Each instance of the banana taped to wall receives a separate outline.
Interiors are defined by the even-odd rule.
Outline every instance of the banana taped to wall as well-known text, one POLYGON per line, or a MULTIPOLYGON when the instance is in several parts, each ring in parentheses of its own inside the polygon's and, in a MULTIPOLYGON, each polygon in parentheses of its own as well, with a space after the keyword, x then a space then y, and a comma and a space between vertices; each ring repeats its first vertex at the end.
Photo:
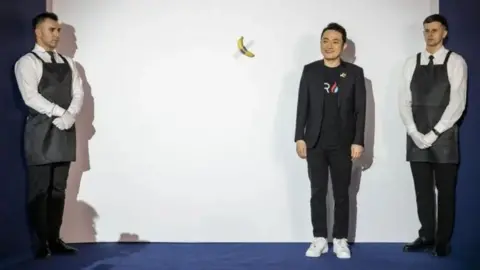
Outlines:
POLYGON ((247 49, 244 44, 244 38, 242 35, 237 41, 237 46, 240 52, 244 55, 250 58, 256 57, 255 56, 255 54, 247 49))

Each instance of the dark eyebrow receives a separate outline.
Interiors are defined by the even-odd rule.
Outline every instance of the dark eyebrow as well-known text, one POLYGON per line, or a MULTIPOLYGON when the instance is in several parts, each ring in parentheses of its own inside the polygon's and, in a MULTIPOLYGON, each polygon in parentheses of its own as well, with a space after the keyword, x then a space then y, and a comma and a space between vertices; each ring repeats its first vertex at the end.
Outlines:
MULTIPOLYGON (((335 39, 331 39, 334 41, 339 41, 341 40, 337 38, 333 38, 335 39)), ((323 38, 321 39, 323 40, 330 40, 329 38, 325 37, 323 38)))

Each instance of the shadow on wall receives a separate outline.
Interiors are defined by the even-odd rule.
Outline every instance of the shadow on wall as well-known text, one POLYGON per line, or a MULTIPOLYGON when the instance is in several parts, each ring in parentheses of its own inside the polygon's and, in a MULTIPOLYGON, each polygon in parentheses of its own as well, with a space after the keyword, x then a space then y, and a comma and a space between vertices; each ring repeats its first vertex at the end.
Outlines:
POLYGON ((118 242, 125 243, 148 243, 148 241, 144 240, 142 240, 139 236, 139 235, 132 233, 121 233, 119 237, 118 242))
MULTIPOLYGON (((61 234, 64 241, 71 243, 88 243, 97 242, 96 221, 99 217, 97 211, 85 201, 77 200, 83 174, 90 170, 89 147, 89 141, 95 133, 95 129, 93 125, 94 117, 94 100, 91 87, 87 79, 84 67, 76 61, 74 61, 76 67, 83 82, 83 87, 85 93, 83 107, 76 120, 77 140, 77 160, 72 165, 69 174, 63 223, 61 234)), ((73 59, 77 50, 76 36, 74 27, 68 24, 62 23, 61 39, 57 49, 58 52, 73 59)), ((129 243, 139 242, 140 243, 146 243, 147 241, 143 240, 135 233, 120 233, 118 242, 129 243)))
MULTIPOLYGON (((373 165, 374 155, 375 129, 375 103, 371 79, 365 78, 366 94, 366 107, 365 132, 365 144, 363 156, 358 161, 353 164, 351 183, 349 192, 350 196, 350 214, 349 237, 349 242, 355 242, 356 237, 357 219, 357 196, 360 189, 360 185, 363 171, 368 170, 373 165)), ((356 49, 355 44, 350 38, 347 42, 347 47, 342 55, 342 59, 347 62, 354 63, 356 60, 356 49)), ((330 205, 329 209, 333 209, 334 202, 330 185, 329 190, 329 198, 328 200, 330 205)), ((331 211, 330 220, 333 221, 333 211, 331 211)), ((333 227, 333 222, 330 222, 330 227, 333 227)))
MULTIPOLYGON (((291 235, 293 239, 302 239, 305 230, 312 231, 310 218, 304 219, 310 216, 310 186, 305 161, 300 161, 295 152, 294 133, 299 80, 304 65, 315 60, 307 52, 320 50, 319 38, 315 36, 305 36, 299 41, 294 54, 295 63, 294 68, 285 78, 284 83, 285 87, 279 98, 278 111, 275 123, 276 149, 276 156, 286 171, 288 182, 287 186, 290 199, 289 208, 291 215, 291 235)), ((360 184, 363 171, 369 169, 373 163, 375 124, 375 104, 373 95, 372 82, 366 77, 365 81, 367 93, 367 109, 365 135, 365 151, 363 157, 352 167, 352 182, 350 188, 350 220, 349 241, 354 243, 356 236, 357 212, 357 195, 360 189, 360 184)), ((334 203, 330 182, 327 198, 329 233, 331 237, 333 225, 334 203)), ((355 43, 348 39, 348 46, 342 57, 344 61, 354 63, 356 59, 355 43)))
POLYGON ((53 12, 53 0, 46 0, 46 11, 51 12, 53 12))
MULTIPOLYGON (((85 201, 77 201, 77 196, 79 192, 82 177, 84 173, 90 169, 89 150, 88 143, 95 133, 93 125, 94 115, 94 99, 92 95, 91 87, 87 80, 85 70, 81 64, 74 60, 76 67, 83 82, 84 93, 84 100, 83 107, 76 120, 77 140, 77 155, 76 160, 72 165, 69 174, 63 223, 61 234, 63 239, 67 242, 96 242, 95 220, 99 217, 97 211, 85 201)), ((76 41, 75 30, 73 26, 66 24, 62 24, 61 38, 57 50, 58 52, 73 59, 78 48, 76 41)))

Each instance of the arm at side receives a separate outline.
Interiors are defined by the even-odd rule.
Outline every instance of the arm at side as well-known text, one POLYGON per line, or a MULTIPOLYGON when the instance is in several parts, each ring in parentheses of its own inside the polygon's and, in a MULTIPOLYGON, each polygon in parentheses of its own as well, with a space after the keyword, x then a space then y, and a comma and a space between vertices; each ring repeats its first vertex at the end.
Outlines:
POLYGON ((304 66, 300 80, 299 88, 298 93, 297 110, 296 117, 295 138, 295 142, 299 140, 304 140, 305 132, 305 127, 307 122, 309 98, 308 90, 307 75, 307 70, 304 66))
POLYGON ((436 124, 434 128, 437 132, 442 133, 450 128, 459 120, 462 115, 464 111, 466 106, 467 90, 468 70, 467 65, 464 59, 458 54, 454 55, 452 53, 449 64, 452 66, 449 69, 449 78, 451 87, 450 92, 450 100, 448 105, 441 117, 440 121, 436 124))
POLYGON ((355 79, 355 116, 356 122, 355 135, 354 139, 353 144, 359 145, 363 147, 364 145, 365 128, 366 110, 366 90, 364 72, 362 68, 359 68, 355 79))

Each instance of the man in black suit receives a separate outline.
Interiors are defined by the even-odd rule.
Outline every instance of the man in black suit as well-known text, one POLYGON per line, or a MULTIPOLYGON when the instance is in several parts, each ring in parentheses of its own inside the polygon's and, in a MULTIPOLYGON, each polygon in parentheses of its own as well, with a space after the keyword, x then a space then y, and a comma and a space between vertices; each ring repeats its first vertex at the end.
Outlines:
POLYGON ((330 168, 335 204, 334 246, 333 250, 338 258, 347 259, 351 256, 349 247, 347 242, 349 221, 349 188, 351 177, 352 161, 359 158, 363 154, 366 105, 366 94, 365 81, 363 69, 353 64, 342 61, 340 57, 347 44, 346 30, 340 25, 336 23, 331 23, 323 30, 321 38, 321 51, 324 58, 304 66, 299 88, 295 135, 296 149, 299 157, 307 160, 308 170, 311 186, 311 215, 314 240, 306 252, 307 257, 318 257, 322 254, 328 252, 327 237, 326 198, 328 186, 328 173, 330 168))

